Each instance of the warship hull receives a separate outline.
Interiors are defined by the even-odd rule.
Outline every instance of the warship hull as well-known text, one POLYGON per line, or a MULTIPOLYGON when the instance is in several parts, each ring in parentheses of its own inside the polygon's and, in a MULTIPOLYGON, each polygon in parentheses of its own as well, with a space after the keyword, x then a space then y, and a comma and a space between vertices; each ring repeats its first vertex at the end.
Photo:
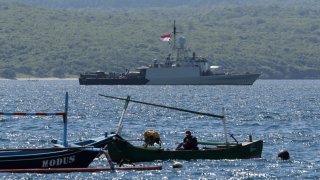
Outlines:
POLYGON ((181 77, 175 78, 155 78, 149 81, 146 85, 252 85, 260 75, 258 74, 238 74, 240 75, 234 74, 230 74, 232 75, 221 75, 205 76, 193 77, 185 78, 181 77))
POLYGON ((80 85, 252 85, 261 74, 218 74, 216 75, 207 76, 189 77, 155 77, 151 79, 147 79, 147 77, 144 79, 121 79, 99 78, 80 78, 79 81, 80 85))
POLYGON ((100 78, 79 78, 79 84, 82 85, 144 85, 148 83, 148 80, 146 79, 118 79, 100 78))

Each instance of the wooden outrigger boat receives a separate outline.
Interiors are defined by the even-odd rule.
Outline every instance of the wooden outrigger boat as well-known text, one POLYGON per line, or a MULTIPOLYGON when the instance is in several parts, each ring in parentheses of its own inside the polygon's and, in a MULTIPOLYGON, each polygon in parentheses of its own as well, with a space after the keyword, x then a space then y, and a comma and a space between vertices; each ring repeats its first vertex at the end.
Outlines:
POLYGON ((212 145, 217 145, 217 147, 205 147, 201 149, 197 150, 170 150, 149 146, 135 146, 130 143, 126 140, 117 135, 115 135, 112 142, 108 144, 108 151, 112 161, 120 163, 123 162, 142 162, 158 160, 181 159, 181 160, 202 159, 242 159, 257 158, 261 158, 263 144, 262 140, 252 142, 232 143, 227 144, 223 143, 217 143, 203 142, 203 144, 212 145))
POLYGON ((132 100, 130 100, 130 97, 125 98, 121 98, 103 95, 100 94, 100 96, 127 101, 126 102, 118 125, 118 129, 116 132, 105 137, 100 137, 77 143, 79 145, 88 145, 98 147, 107 144, 108 148, 108 152, 112 161, 120 163, 129 162, 127 163, 136 162, 142 162, 158 160, 180 159, 184 160, 199 159, 238 159, 261 158, 263 146, 263 141, 259 140, 253 141, 251 135, 249 136, 249 140, 245 142, 239 142, 235 139, 236 142, 229 142, 228 140, 225 122, 225 115, 217 115, 189 110, 150 103, 132 100), (207 146, 201 148, 198 150, 169 150, 159 147, 142 145, 138 146, 132 144, 127 140, 121 137, 122 123, 124 114, 127 108, 129 102, 144 104, 159 107, 171 109, 201 115, 223 119, 225 139, 225 142, 199 142, 197 144, 207 146))
POLYGON ((33 113, 17 112, 10 113, 6 112, 0 112, 0 115, 11 116, 62 116, 64 124, 64 143, 65 147, 39 148, 0 149, 0 169, 23 169, 46 168, 83 168, 88 167, 91 162, 101 153, 101 149, 93 147, 83 146, 69 147, 67 141, 67 120, 68 98, 68 93, 66 93, 65 106, 65 112, 46 113, 42 112, 33 113))
POLYGON ((11 113, 5 112, 0 112, 0 115, 11 116, 63 116, 64 127, 63 144, 57 145, 56 147, 46 148, 28 148, 6 149, 0 149, 0 172, 27 173, 25 172, 38 173, 67 172, 89 172, 113 170, 158 170, 162 168, 161 166, 156 166, 124 167, 115 167, 111 160, 107 151, 103 146, 95 145, 97 146, 87 146, 72 144, 68 144, 67 139, 67 120, 68 98, 68 92, 66 95, 65 112, 48 113, 40 112, 35 113, 15 112, 11 113), (108 158, 110 168, 87 168, 92 163, 94 159, 103 154, 108 158))

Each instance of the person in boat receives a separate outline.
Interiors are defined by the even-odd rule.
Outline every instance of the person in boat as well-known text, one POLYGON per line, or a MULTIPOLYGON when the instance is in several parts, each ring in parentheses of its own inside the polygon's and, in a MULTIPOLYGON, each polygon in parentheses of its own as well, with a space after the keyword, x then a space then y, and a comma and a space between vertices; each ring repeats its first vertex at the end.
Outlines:
POLYGON ((182 143, 180 143, 176 149, 177 150, 197 150, 199 149, 197 145, 198 145, 197 140, 197 138, 193 136, 192 135, 190 131, 186 131, 186 137, 184 138, 182 143))

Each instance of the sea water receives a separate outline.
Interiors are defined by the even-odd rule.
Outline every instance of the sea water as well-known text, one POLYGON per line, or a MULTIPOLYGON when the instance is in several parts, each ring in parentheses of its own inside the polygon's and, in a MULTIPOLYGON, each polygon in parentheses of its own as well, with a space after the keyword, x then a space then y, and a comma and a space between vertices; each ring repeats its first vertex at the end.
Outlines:
MULTIPOLYGON (((153 171, 123 171, 86 173, 22 174, 1 173, 0 177, 10 179, 320 179, 320 92, 320 80, 258 80, 251 86, 80 86, 77 80, 41 80, 37 81, 9 80, 0 80, 0 112, 60 112, 65 110, 65 93, 69 92, 68 123, 68 141, 73 142, 100 136, 115 131, 124 105, 123 101, 106 98, 98 95, 101 94, 125 98, 129 95, 131 99, 215 114, 221 115, 225 114, 227 118, 226 126, 228 134, 232 134, 239 141, 248 140, 251 133, 253 140, 263 139, 264 145, 261 159, 233 160, 203 160, 179 161, 184 167, 175 169, 171 167, 174 161, 136 163, 136 165, 162 165, 164 169, 153 171), (290 154, 290 159, 284 161, 277 158, 278 153, 285 148, 290 154)), ((162 147, 170 149, 176 147, 183 139, 185 130, 190 130, 201 141, 224 141, 224 132, 221 120, 214 118, 132 103, 130 103, 124 118, 122 135, 134 143, 141 144, 142 135, 145 130, 155 130, 159 132, 162 142, 162 147)), ((63 139, 63 123, 61 117, 34 117, 0 116, 0 148, 47 147, 52 147, 51 139, 63 139)), ((97 159, 89 167, 108 167, 107 161, 103 159, 97 159)), ((233 142, 232 138, 228 137, 229 142, 233 142)))

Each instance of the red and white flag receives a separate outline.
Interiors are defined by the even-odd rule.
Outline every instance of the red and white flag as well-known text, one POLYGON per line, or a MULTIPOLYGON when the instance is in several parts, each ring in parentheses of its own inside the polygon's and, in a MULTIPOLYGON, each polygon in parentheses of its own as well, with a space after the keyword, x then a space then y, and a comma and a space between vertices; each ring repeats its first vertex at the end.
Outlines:
POLYGON ((166 41, 166 42, 170 41, 171 37, 170 34, 165 34, 167 35, 160 36, 160 40, 162 41, 166 41))

